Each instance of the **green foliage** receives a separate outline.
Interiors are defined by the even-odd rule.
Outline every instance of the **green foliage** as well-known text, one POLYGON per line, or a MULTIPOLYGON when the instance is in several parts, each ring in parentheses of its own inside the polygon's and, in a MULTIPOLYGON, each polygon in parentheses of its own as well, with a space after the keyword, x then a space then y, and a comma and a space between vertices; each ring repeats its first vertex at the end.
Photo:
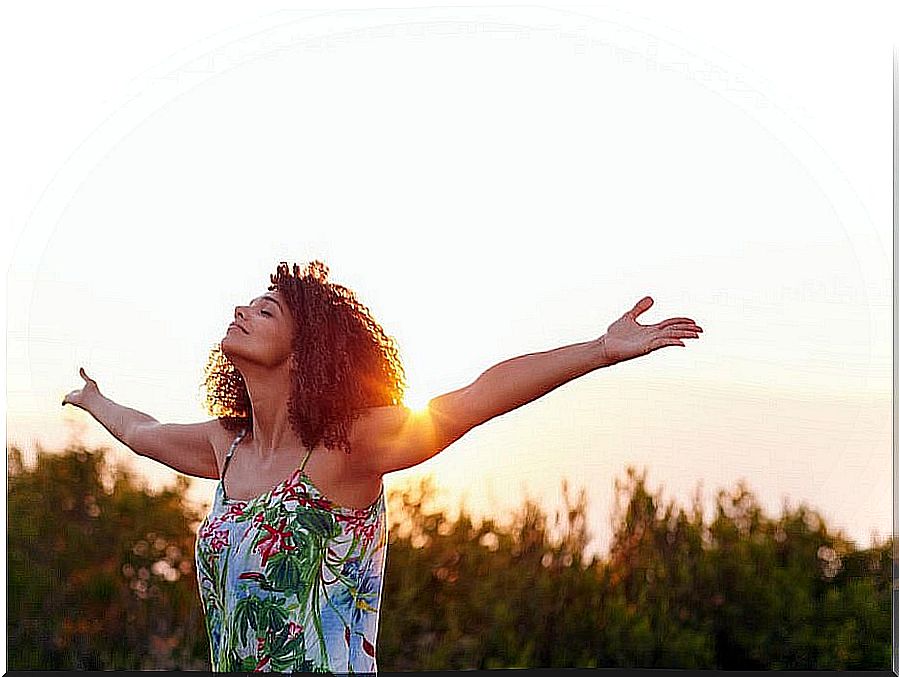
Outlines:
POLYGON ((202 613, 198 605, 193 557, 195 535, 200 516, 191 513, 183 498, 189 480, 179 477, 175 488, 153 494, 138 486, 126 472, 112 473, 105 463, 106 449, 89 450, 74 444, 61 453, 39 451, 35 468, 25 468, 19 448, 9 449, 8 512, 8 669, 208 669, 208 648, 202 613), (113 477, 110 487, 102 480, 113 477))
POLYGON ((386 670, 477 669, 524 667, 642 667, 716 669, 888 669, 890 665, 890 586, 892 540, 860 552, 840 534, 830 534, 820 516, 803 505, 775 520, 765 516, 753 494, 741 482, 733 493, 718 492, 716 517, 706 526, 698 499, 688 511, 647 492, 645 478, 628 467, 626 482, 616 482, 618 506, 608 560, 584 562, 586 500, 583 493, 572 504, 565 483, 567 530, 559 537, 550 537, 541 509, 527 500, 508 528, 487 521, 476 529, 464 511, 454 523, 426 506, 433 489, 428 482, 395 498, 388 559, 379 642, 379 667, 386 670))
MULTIPOLYGON (((719 492, 714 518, 706 525, 698 501, 687 511, 647 491, 645 477, 628 468, 625 480, 617 483, 613 538, 607 559, 585 559, 587 499, 584 491, 572 498, 563 482, 564 509, 552 529, 540 506, 527 498, 506 525, 488 520, 476 527, 464 509, 454 521, 429 506, 436 493, 431 481, 389 495, 390 534, 378 646, 380 670, 484 669, 522 667, 636 667, 742 669, 889 669, 890 661, 892 539, 860 551, 840 534, 831 534, 818 514, 802 505, 774 519, 765 516, 753 494, 741 482, 733 493, 719 492)), ((10 449, 8 549, 9 669, 209 669, 208 643, 193 570, 195 533, 202 515, 192 514, 183 499, 189 481, 181 476, 174 489, 154 493, 136 484, 127 473, 105 466, 105 452, 74 445, 59 453, 39 452, 34 468, 24 468, 18 448, 10 449)), ((266 573, 277 588, 297 581, 292 554, 272 556, 266 573)), ((270 617, 271 609, 247 606, 245 616, 270 617)), ((283 645, 287 654, 299 647, 283 645)))

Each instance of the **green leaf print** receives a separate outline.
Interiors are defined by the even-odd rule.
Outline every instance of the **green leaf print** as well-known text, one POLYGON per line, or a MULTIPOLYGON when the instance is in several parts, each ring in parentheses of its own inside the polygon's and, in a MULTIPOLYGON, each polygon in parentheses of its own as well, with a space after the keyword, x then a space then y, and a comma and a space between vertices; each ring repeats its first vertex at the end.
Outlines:
POLYGON ((245 506, 242 513, 232 518, 235 524, 249 521, 252 521, 261 510, 253 503, 245 506))
POLYGON ((311 580, 310 572, 316 570, 319 555, 316 551, 318 539, 310 535, 294 532, 292 538, 296 547, 291 553, 297 560, 302 573, 301 578, 306 581, 311 580))
POLYGON ((327 651, 327 645, 321 621, 321 604, 319 596, 321 591, 322 570, 327 543, 321 538, 313 536, 311 546, 307 551, 311 555, 308 566, 304 568, 302 573, 304 582, 310 590, 309 603, 311 607, 311 616, 316 633, 319 639, 323 656, 326 666, 329 662, 327 651))
POLYGON ((319 599, 318 595, 319 591, 318 582, 316 581, 311 599, 313 608, 312 617, 313 623, 318 636, 322 653, 322 657, 326 664, 330 663, 327 650, 327 643, 325 638, 321 620, 319 599))
POLYGON ((273 656, 270 663, 272 670, 278 672, 292 672, 295 664, 295 659, 292 657, 284 659, 280 659, 273 656))
POLYGON ((235 607, 233 618, 234 625, 236 629, 243 641, 247 641, 249 633, 254 633, 259 626, 262 612, 262 600, 255 596, 251 595, 238 601, 235 607))
POLYGON ((266 566, 266 575, 274 589, 294 594, 299 598, 304 598, 308 587, 303 580, 303 560, 289 552, 279 552, 270 558, 266 566))
POLYGON ((292 521, 291 528, 302 530, 304 529, 320 538, 327 539, 333 538, 340 534, 341 530, 335 519, 331 514, 319 511, 310 510, 307 512, 303 513, 301 517, 292 521))
POLYGON ((260 630, 268 629, 272 632, 278 632, 284 627, 287 620, 287 612, 282 607, 284 602, 283 598, 275 598, 269 597, 261 599, 253 594, 240 600, 235 607, 234 623, 242 641, 246 642, 251 637, 260 636, 260 630))
POLYGON ((227 671, 251 672, 254 671, 256 666, 258 662, 258 659, 251 655, 243 658, 237 663, 237 667, 227 671))
POLYGON ((264 509, 264 521, 267 523, 277 523, 277 522, 281 516, 281 504, 277 503, 273 505, 266 505, 264 509))
MULTIPOLYGON (((221 625, 221 639, 223 643, 227 640, 227 646, 222 646, 222 651, 228 656, 234 649, 234 633, 232 629, 235 625, 226 616, 222 618, 225 622, 221 625)), ((217 574, 214 582, 218 599, 224 601, 226 597, 225 583, 227 578, 228 565, 229 561, 226 556, 221 569, 217 574)))
POLYGON ((285 599, 281 598, 276 599, 271 597, 263 600, 259 618, 263 627, 269 628, 271 632, 276 633, 280 631, 286 625, 289 616, 283 607, 285 599))
POLYGON ((197 546, 199 556, 197 557, 198 565, 198 574, 201 579, 206 578, 213 580, 214 578, 214 569, 212 566, 212 560, 209 552, 202 543, 197 546))
POLYGON ((287 626, 272 639, 271 645, 266 647, 267 653, 271 658, 274 669, 280 669, 291 666, 298 660, 305 658, 304 632, 302 631, 292 637, 290 635, 290 628, 287 626))

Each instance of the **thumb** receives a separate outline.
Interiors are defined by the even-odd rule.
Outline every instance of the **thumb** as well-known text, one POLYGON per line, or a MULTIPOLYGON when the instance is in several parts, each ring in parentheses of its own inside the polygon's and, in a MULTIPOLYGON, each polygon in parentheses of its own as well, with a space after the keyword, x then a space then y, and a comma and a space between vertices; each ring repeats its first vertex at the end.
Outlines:
POLYGON ((654 301, 650 296, 646 296, 639 301, 637 303, 634 307, 631 312, 631 316, 635 318, 647 310, 653 305, 654 301))

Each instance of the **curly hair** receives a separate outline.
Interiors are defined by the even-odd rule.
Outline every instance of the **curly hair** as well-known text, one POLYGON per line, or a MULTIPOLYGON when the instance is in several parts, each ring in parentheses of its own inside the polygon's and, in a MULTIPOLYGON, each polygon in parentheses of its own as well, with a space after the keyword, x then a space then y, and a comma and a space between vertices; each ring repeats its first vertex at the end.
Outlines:
MULTIPOLYGON (((293 383, 288 405, 291 426, 305 446, 313 448, 323 441, 327 448, 339 448, 350 454, 349 429, 362 408, 402 403, 406 382, 396 342, 372 317, 368 308, 359 302, 352 291, 328 280, 329 268, 317 259, 302 268, 295 263, 291 272, 286 262, 281 262, 272 276, 269 291, 278 291, 288 305, 293 322, 291 369, 293 383)), ((243 377, 218 344, 211 350, 205 370, 205 403, 207 411, 231 431, 252 425, 252 407, 243 377)))

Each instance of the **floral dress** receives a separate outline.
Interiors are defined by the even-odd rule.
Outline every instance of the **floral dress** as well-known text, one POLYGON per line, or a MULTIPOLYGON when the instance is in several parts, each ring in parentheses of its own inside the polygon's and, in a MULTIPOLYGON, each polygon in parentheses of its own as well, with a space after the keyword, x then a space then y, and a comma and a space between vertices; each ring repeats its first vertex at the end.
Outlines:
MULTIPOLYGON (((217 485, 213 506, 198 530, 196 549, 197 576, 214 671, 243 672, 247 671, 361 673, 377 672, 375 651, 387 539, 386 512, 383 484, 378 498, 365 510, 339 506, 323 495, 303 472, 309 453, 291 477, 249 501, 227 499, 222 478, 217 485)), ((237 436, 227 454, 222 477, 238 444, 247 430, 237 436)))

